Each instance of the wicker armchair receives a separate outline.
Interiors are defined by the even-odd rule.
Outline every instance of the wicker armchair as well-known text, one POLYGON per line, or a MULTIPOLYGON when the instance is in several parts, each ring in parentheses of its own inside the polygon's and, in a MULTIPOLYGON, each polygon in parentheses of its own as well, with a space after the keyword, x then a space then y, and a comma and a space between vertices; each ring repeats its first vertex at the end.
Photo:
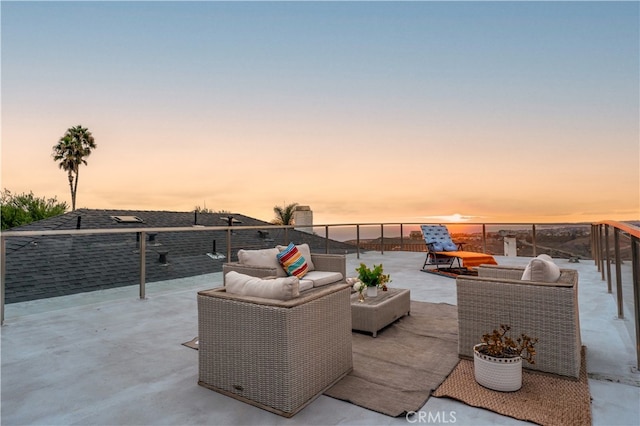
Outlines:
POLYGON ((483 334, 491 332, 502 324, 508 324, 512 326, 511 334, 514 338, 523 333, 539 338, 536 348, 537 352, 535 364, 522 364, 527 368, 540 371, 578 378, 581 364, 581 344, 578 299, 578 274, 575 270, 561 269, 560 279, 554 283, 527 281, 520 281, 524 268, 517 268, 485 265, 478 268, 478 276, 460 276, 456 278, 459 334, 459 356, 464 357, 473 357, 473 346, 479 342, 483 334))
MULTIPOLYGON (((346 258, 344 255, 328 254, 322 254, 312 253, 311 258, 316 270, 322 271, 339 272, 341 273, 343 277, 346 277, 346 258)), ((261 278, 276 276, 278 273, 275 267, 257 267, 244 265, 238 262, 231 262, 223 264, 223 281, 228 271, 236 271, 236 272, 261 278)))
POLYGON ((199 384, 210 389, 286 417, 291 417, 353 369, 350 298, 350 286, 343 284, 333 284, 315 288, 292 300, 284 301, 229 294, 222 288, 198 292, 199 362, 199 384))

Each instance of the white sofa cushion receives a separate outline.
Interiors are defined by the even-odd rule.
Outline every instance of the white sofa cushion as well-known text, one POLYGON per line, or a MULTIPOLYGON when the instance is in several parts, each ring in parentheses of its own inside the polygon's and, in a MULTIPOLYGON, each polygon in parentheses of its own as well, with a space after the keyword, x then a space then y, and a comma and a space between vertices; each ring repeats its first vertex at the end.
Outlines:
MULTIPOLYGON (((308 243, 300 244, 295 246, 301 254, 305 259, 307 263, 307 270, 308 272, 316 270, 312 261, 310 248, 308 243)), ((281 252, 287 248, 287 246, 277 245, 276 249, 281 252)))
POLYGON ((304 278, 300 280, 299 281, 299 291, 302 292, 306 291, 313 288, 313 281, 304 278))
POLYGON ((521 280, 544 282, 557 282, 560 277, 560 270, 559 268, 548 255, 542 254, 530 261, 526 267, 521 278, 521 280))
POLYGON ((340 272, 324 271, 319 271, 315 270, 317 271, 308 272, 304 277, 302 281, 310 281, 313 283, 313 287, 318 287, 338 282, 342 280, 343 276, 340 272))
POLYGON ((277 277, 287 277, 287 274, 278 261, 277 256, 281 251, 276 248, 269 248, 271 249, 248 250, 242 249, 238 251, 238 257, 239 263, 247 266, 260 267, 275 268, 277 277))
POLYGON ((298 278, 294 276, 274 279, 263 279, 239 273, 235 271, 229 271, 225 277, 225 288, 227 293, 234 294, 280 300, 289 300, 299 296, 299 282, 298 278))

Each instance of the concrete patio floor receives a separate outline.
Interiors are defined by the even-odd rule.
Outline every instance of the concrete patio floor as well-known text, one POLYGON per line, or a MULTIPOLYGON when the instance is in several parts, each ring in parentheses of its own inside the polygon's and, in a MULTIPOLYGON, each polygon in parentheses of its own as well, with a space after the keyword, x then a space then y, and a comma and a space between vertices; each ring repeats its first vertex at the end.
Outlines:
MULTIPOLYGON (((147 284, 147 299, 139 300, 136 286, 7 305, 5 323, 1 331, 1 423, 5 425, 329 425, 343 424, 394 425, 410 423, 405 417, 393 418, 322 395, 294 417, 287 419, 198 386, 197 351, 180 345, 197 335, 196 291, 221 286, 221 272, 183 279, 147 284)), ((555 259, 560 266, 579 270, 579 299, 582 340, 587 349, 587 367, 592 398, 593 424, 598 425, 638 425, 640 417, 640 375, 635 370, 635 344, 630 335, 629 319, 617 319, 616 303, 592 260, 569 264, 566 260, 555 259)), ((379 253, 367 252, 358 258, 353 254, 347 256, 348 275, 360 262, 382 264, 393 279, 391 286, 411 289, 411 300, 456 304, 455 280, 419 271, 424 259, 424 253, 394 252, 379 253)), ((463 425, 505 425, 528 424, 481 409, 474 408, 449 399, 432 397, 421 409, 433 419, 439 415, 443 425, 453 423, 463 425)), ((529 258, 497 257, 498 263, 506 265, 525 265, 529 258)), ((622 269, 631 276, 629 262, 622 269)))

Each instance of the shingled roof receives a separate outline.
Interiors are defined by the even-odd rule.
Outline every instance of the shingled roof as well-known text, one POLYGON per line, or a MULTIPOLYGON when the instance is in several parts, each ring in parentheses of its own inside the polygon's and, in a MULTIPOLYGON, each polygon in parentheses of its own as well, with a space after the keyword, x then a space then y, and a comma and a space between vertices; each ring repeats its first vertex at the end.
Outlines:
MULTIPOLYGON (((110 288, 139 284, 139 234, 133 232, 121 234, 72 235, 6 238, 5 303, 12 303, 110 288)), ((283 229, 276 229, 269 223, 240 214, 155 211, 79 209, 65 214, 11 229, 11 231, 46 230, 98 229, 159 228, 202 226, 227 226, 229 217, 233 218, 234 225, 251 226, 265 226, 260 230, 233 230, 231 253, 234 261, 238 248, 264 248, 291 242, 309 244, 314 252, 325 252, 326 239, 322 237, 297 230, 287 230, 288 242, 283 229), (142 222, 118 222, 115 217, 138 217, 142 222)), ((210 255, 217 251, 226 257, 227 232, 223 230, 194 232, 160 232, 155 235, 147 233, 146 250, 146 282, 149 283, 222 271, 222 263, 230 260, 210 255), (166 265, 160 262, 160 252, 168 252, 166 265)), ((353 250, 353 246, 330 240, 330 251, 343 253, 353 250)))

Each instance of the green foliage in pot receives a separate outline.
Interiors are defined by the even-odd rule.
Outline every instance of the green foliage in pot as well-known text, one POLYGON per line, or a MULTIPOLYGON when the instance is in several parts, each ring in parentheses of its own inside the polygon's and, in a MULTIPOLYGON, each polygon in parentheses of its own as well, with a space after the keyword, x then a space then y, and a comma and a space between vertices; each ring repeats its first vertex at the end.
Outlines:
POLYGON ((391 281, 389 274, 384 274, 382 264, 378 265, 374 264, 371 269, 367 267, 364 263, 361 263, 359 267, 355 269, 358 273, 358 280, 368 287, 372 287, 375 286, 383 288, 385 287, 387 283, 391 281))
POLYGON ((499 330, 495 330, 490 334, 483 334, 482 339, 483 345, 478 348, 478 351, 484 354, 498 358, 510 358, 520 356, 526 361, 531 364, 535 364, 535 359, 536 351, 534 346, 538 342, 538 338, 532 338, 525 334, 521 334, 515 341, 507 335, 511 328, 509 325, 501 324, 499 330))

